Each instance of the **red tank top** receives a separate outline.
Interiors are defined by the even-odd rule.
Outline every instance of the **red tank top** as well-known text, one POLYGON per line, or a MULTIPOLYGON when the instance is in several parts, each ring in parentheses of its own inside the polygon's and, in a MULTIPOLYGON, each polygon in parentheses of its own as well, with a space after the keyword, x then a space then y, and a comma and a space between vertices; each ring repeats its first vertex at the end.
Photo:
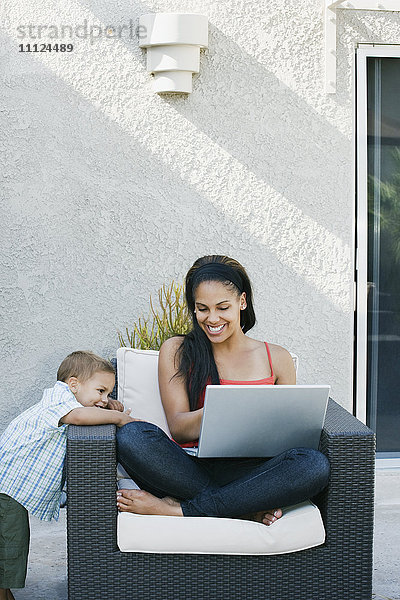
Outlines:
MULTIPOLYGON (((268 342, 264 342, 266 347, 271 373, 269 377, 257 380, 230 380, 220 379, 220 384, 223 385, 275 385, 275 380, 273 370, 271 357, 269 347, 267 343, 268 342)), ((197 408, 198 410, 204 406, 205 392, 206 390, 204 389, 199 399, 199 402, 197 408)), ((188 442, 184 444, 179 444, 182 448, 189 447, 193 447, 198 445, 198 440, 192 442, 188 442)))

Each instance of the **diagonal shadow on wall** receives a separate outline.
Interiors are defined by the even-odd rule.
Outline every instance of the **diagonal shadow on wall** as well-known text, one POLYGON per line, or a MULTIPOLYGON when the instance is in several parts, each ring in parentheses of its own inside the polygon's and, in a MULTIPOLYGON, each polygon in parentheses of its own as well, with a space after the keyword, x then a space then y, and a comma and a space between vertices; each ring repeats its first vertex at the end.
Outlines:
MULTIPOLYGON (((346 242, 352 242, 347 220, 352 218, 352 180, 354 168, 351 163, 352 151, 352 140, 347 138, 309 103, 214 25, 209 23, 209 49, 202 53, 200 74, 194 76, 193 94, 188 97, 181 95, 162 95, 163 101, 175 110, 244 166, 317 222, 339 237, 347 234, 346 242), (344 199, 342 189, 349 189, 344 199)), ((153 10, 140 1, 130 5, 126 2, 110 8, 97 1, 84 3, 103 23, 125 21, 132 16, 136 24, 139 16, 153 10)), ((137 40, 121 39, 145 68, 146 52, 139 49, 137 40)), ((321 74, 323 54, 321 33, 321 74)), ((315 86, 323 86, 322 78, 315 86)))

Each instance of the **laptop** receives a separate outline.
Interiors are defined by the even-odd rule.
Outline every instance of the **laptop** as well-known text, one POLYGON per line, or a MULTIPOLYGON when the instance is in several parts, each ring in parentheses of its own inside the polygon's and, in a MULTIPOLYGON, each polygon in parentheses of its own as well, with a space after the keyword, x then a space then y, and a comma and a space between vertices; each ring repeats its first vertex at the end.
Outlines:
POLYGON ((326 411, 330 389, 328 385, 207 385, 198 448, 184 448, 189 453, 199 458, 222 457, 273 457, 291 448, 297 447, 318 448, 326 411))

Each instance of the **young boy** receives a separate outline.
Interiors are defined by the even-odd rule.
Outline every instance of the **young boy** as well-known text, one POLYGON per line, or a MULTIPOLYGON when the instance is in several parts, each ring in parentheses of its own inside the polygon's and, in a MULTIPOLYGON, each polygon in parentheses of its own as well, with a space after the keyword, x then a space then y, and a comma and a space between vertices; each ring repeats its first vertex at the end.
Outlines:
POLYGON ((12 421, 0 438, 0 600, 14 600, 11 588, 22 588, 25 584, 30 533, 29 528, 28 512, 44 520, 58 519, 63 481, 63 469, 66 450, 67 424, 90 425, 113 423, 120 426, 135 420, 129 416, 129 411, 123 412, 122 404, 109 398, 115 383, 114 369, 110 362, 90 352, 77 351, 66 357, 57 371, 57 381, 54 387, 45 390, 41 401, 24 412, 12 421))

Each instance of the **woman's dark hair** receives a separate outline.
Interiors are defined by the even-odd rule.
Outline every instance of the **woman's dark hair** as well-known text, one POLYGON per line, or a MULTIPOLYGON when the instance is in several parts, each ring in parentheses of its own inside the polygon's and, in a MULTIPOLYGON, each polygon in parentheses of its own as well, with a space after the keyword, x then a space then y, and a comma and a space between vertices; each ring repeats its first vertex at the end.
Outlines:
POLYGON ((218 255, 211 255, 199 258, 188 271, 185 281, 185 292, 188 309, 193 321, 193 329, 184 336, 182 343, 178 350, 178 369, 177 376, 183 377, 185 381, 191 410, 196 410, 202 393, 208 383, 219 384, 219 376, 212 350, 212 345, 206 334, 200 327, 194 314, 195 306, 195 293, 198 286, 205 281, 217 281, 222 283, 229 289, 236 292, 239 297, 242 293, 246 292, 246 308, 240 311, 240 323, 244 334, 254 326, 256 320, 253 305, 251 283, 245 270, 239 262, 226 256, 218 255))

